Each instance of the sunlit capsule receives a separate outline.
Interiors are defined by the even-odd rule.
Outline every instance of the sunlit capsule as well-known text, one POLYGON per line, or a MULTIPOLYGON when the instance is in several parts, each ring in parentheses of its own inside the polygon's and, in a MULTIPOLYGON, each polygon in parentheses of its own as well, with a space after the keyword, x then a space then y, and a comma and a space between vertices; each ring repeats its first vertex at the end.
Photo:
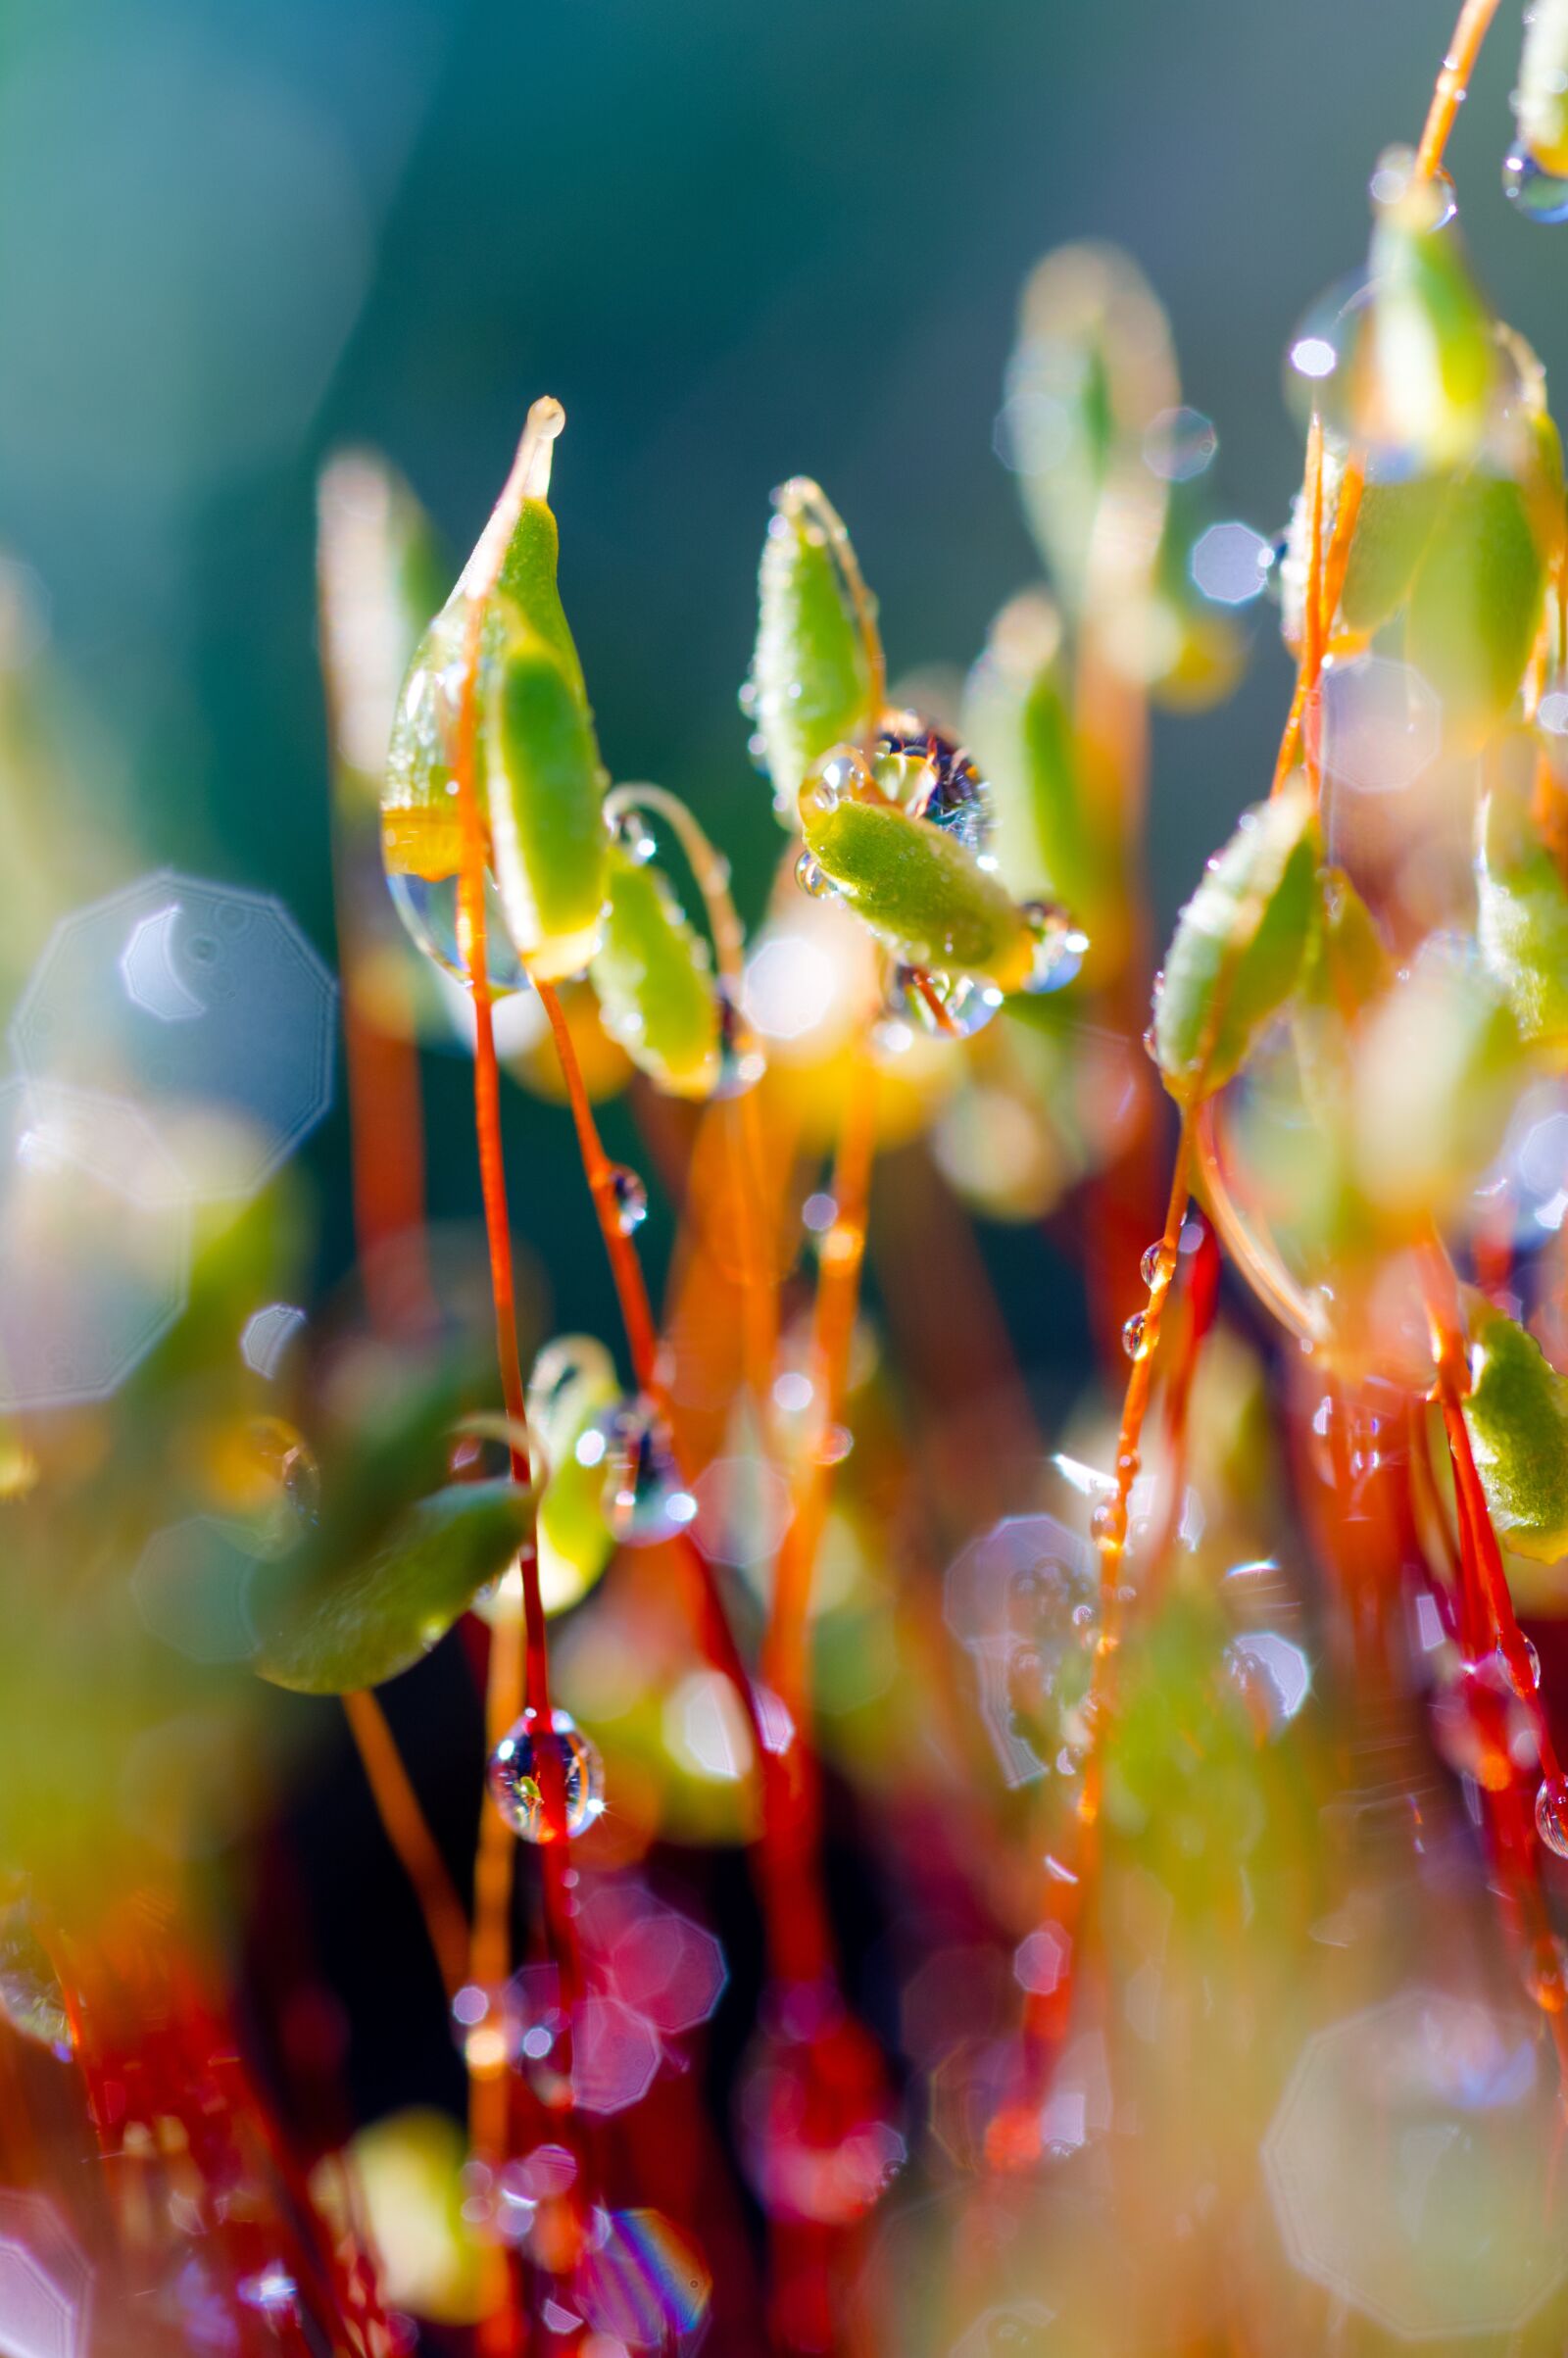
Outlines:
POLYGON ((520 1838, 540 1845, 558 1839, 558 1828, 551 1823, 543 1779, 546 1747, 553 1751, 560 1768, 566 1838, 573 1838, 584 1832, 603 1811, 603 1770, 599 1752, 564 1710, 553 1709, 549 1733, 541 1737, 538 1714, 530 1707, 493 1748, 487 1771, 490 1793, 503 1818, 520 1838))
POLYGON ((691 1525, 697 1513, 697 1502, 682 1482, 664 1421, 651 1401, 634 1398, 613 1413, 609 1423, 605 1513, 617 1543, 630 1546, 658 1546, 691 1525))
POLYGON ((1147 1319, 1143 1310, 1133 1313, 1124 1323, 1121 1334, 1122 1348, 1127 1357, 1136 1363, 1146 1352, 1147 1319))
POLYGON ((1543 1843, 1560 1857, 1568 1858, 1568 1776, 1560 1774, 1543 1781, 1536 1795, 1535 1818, 1538 1833, 1543 1843))
POLYGON ((614 1210, 615 1224, 622 1236, 630 1236, 644 1223, 648 1209, 647 1190, 639 1175, 626 1165, 615 1165, 611 1168, 608 1185, 614 1210))
POLYGON ((928 973, 899 962, 891 968, 884 1004, 884 1014, 931 1034, 969 1038, 989 1024, 1002 1007, 1004 994, 994 985, 974 976, 928 973))
POLYGON ((1568 221, 1568 178, 1546 172, 1521 148, 1516 147, 1506 156, 1502 169, 1503 193, 1526 221, 1552 226, 1568 221))
POLYGON ((870 756, 872 777, 879 791, 905 811, 944 829, 978 855, 985 850, 993 828, 989 792, 969 752, 910 712, 887 714, 870 756))

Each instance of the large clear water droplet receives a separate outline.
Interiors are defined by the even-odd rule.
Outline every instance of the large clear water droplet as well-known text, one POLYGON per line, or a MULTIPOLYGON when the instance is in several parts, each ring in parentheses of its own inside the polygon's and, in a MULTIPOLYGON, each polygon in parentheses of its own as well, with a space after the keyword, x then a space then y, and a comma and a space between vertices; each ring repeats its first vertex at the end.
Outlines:
POLYGON ((1568 1859, 1568 1776, 1559 1775, 1543 1781, 1537 1793, 1535 1805, 1535 1822, 1541 1841, 1557 1856, 1568 1859))
POLYGON ((614 1209, 615 1224, 622 1235, 629 1236, 641 1226, 647 1215, 648 1205, 647 1190, 640 1176, 627 1165, 612 1165, 610 1170, 608 1184, 614 1209))
POLYGON ((681 1481, 665 1421, 651 1401, 640 1397, 627 1401, 609 1419, 605 1513, 616 1541, 625 1546, 658 1546, 691 1525, 697 1513, 697 1502, 681 1481))
POLYGON ((540 1845, 560 1838, 547 1810, 542 1774, 547 1747, 560 1766, 567 1839, 580 1835, 603 1810, 603 1766, 597 1749, 564 1709, 553 1709, 549 1731, 542 1729, 539 1714, 529 1707, 491 1753, 487 1774, 490 1793, 505 1820, 520 1838, 540 1845))
MULTIPOLYGON (((459 924, 460 884, 457 872, 432 877, 387 868, 388 891, 407 932, 424 955, 466 986, 469 978, 460 943, 459 924)), ((528 977, 509 938, 497 890, 487 871, 484 892, 487 975, 492 991, 503 996, 528 987, 528 977)))
POLYGON ((1504 194, 1525 220, 1552 226, 1568 221, 1568 179, 1546 172, 1521 148, 1515 148, 1506 156, 1502 169, 1502 183, 1504 194))

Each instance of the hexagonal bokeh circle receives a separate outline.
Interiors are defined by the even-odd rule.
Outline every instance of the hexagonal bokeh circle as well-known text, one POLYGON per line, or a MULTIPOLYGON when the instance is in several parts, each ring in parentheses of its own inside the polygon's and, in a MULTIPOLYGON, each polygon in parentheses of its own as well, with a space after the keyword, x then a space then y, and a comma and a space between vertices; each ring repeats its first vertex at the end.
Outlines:
POLYGON ((280 904, 269 897, 163 870, 66 917, 56 927, 18 1005, 9 1033, 17 1061, 28 1078, 129 1098, 143 1108, 193 1196, 243 1199, 270 1177, 327 1110, 332 1091, 336 989, 332 977, 280 904))
POLYGON ((16 1078, 0 1084, 0 1408, 47 1408, 108 1398, 185 1308, 189 1274, 190 1227, 188 1197, 178 1171, 140 1107, 93 1092, 34 1086, 16 1078))
POLYGON ((90 2267, 43 2197, 8 2190, 0 2194, 0 2348, 18 2358, 83 2358, 88 2346, 92 2281, 90 2267))
POLYGON ((1263 2142, 1265 2172, 1282 2239, 1296 2266, 1367 2317, 1408 2340, 1504 2333, 1522 2326, 1568 2274, 1568 2191, 1552 2162, 1556 2137, 1554 2075, 1527 2018, 1437 1990, 1411 1990, 1379 2006, 1333 2023, 1307 2039, 1263 2142))

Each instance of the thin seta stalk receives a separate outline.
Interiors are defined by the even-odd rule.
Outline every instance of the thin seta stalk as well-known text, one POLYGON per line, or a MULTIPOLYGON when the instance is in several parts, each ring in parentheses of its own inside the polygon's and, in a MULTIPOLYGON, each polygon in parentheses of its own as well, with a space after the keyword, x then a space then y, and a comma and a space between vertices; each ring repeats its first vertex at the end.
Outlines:
MULTIPOLYGON (((462 687, 450 761, 464 837, 457 930, 474 1011, 475 1122, 503 1399, 509 1423, 511 1477, 521 1486, 530 1481, 525 1400, 516 1333, 515 1290, 501 1126, 499 1075, 486 950, 484 821, 476 775, 479 661, 486 609, 524 499, 547 490, 552 446, 565 419, 558 402, 534 403, 507 483, 458 586, 468 602, 462 687)), ((524 1605, 521 1625, 503 1616, 492 1631, 485 1702, 487 1751, 529 1706, 542 1733, 551 1727, 548 1646, 535 1548, 527 1542, 518 1552, 524 1605)), ((514 1838, 496 1809, 481 1806, 468 1978, 484 1990, 497 1990, 510 1972, 514 1838)), ((566 1809, 563 1769, 552 1744, 537 1747, 548 1839, 542 1848, 546 1939, 558 1974, 568 2027, 582 1986, 578 1946, 566 1873, 566 1809)), ((470 2072, 470 2142, 475 2159, 493 2166, 506 2156, 510 2094, 505 2068, 470 2072)), ((563 2071, 569 2076, 569 2044, 563 2055, 563 2071)))

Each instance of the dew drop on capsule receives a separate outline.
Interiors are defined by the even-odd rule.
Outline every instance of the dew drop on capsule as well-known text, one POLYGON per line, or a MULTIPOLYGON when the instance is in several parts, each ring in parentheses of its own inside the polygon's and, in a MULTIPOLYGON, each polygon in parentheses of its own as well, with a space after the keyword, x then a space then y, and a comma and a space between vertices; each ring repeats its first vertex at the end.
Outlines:
POLYGON ((566 1836, 569 1840, 581 1834, 603 1810, 603 1770, 599 1752, 564 1710, 553 1709, 549 1732, 541 1730, 539 1713, 529 1707, 493 1748, 487 1772, 490 1793, 503 1818, 521 1839, 541 1845, 557 1839, 559 1831, 550 1821, 541 1775, 546 1748, 552 1749, 561 1767, 566 1836))
POLYGON ((1553 225, 1568 221, 1568 179, 1546 172, 1524 150, 1516 147, 1506 156, 1502 169, 1502 183, 1504 194, 1525 220, 1545 225, 1553 225))
POLYGON ((1143 1356, 1146 1349, 1147 1322, 1145 1312, 1139 1311, 1133 1313, 1124 1324, 1121 1335, 1122 1347, 1127 1357, 1135 1362, 1143 1356))
POLYGON ((608 1185, 614 1210, 615 1224, 622 1236, 630 1236, 642 1225, 647 1216, 648 1203, 646 1187, 638 1174, 626 1165, 615 1165, 611 1168, 608 1185))
POLYGON ((1568 1858, 1568 1776, 1558 1775, 1543 1781, 1536 1795, 1535 1818, 1538 1833, 1543 1843, 1559 1857, 1568 1858))
POLYGON ((1541 1664, 1538 1649, 1530 1639, 1522 1639, 1522 1646, 1525 1659, 1522 1673, 1517 1671, 1499 1646, 1498 1657, 1508 1682, 1517 1694, 1527 1697, 1539 1689, 1541 1681, 1541 1664))
POLYGON ((836 889, 814 857, 808 851, 803 851, 797 860, 794 872, 797 885, 810 899, 832 898, 836 889))

